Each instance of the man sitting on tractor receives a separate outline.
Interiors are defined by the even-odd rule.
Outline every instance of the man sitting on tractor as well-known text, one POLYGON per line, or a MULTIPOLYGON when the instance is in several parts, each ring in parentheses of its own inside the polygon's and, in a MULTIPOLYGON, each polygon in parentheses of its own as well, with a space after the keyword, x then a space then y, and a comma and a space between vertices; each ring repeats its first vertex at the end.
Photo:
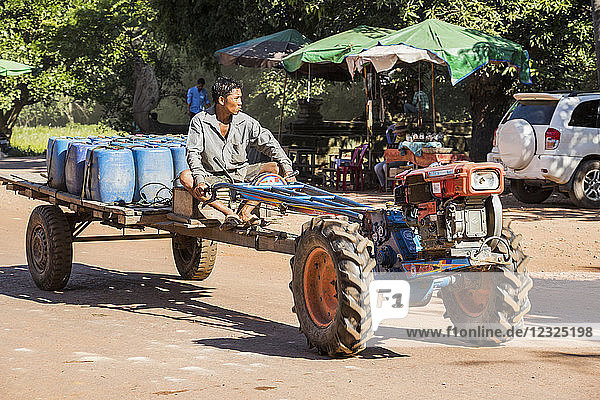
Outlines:
MULTIPOLYGON (((195 115, 191 120, 187 140, 187 159, 190 169, 182 172, 180 178, 182 185, 196 198, 204 202, 210 201, 210 195, 206 192, 209 186, 232 179, 232 183, 248 181, 263 173, 273 173, 281 175, 288 182, 295 182, 292 163, 270 131, 264 128, 254 119, 241 111, 242 101, 241 84, 227 77, 218 77, 212 88, 213 106, 195 115), (274 162, 248 164, 247 148, 253 146, 262 153, 273 158, 274 162)), ((214 201, 208 204, 225 214, 224 227, 248 226, 260 223, 260 219, 251 213, 258 202, 247 202, 237 214, 219 201, 214 201)))

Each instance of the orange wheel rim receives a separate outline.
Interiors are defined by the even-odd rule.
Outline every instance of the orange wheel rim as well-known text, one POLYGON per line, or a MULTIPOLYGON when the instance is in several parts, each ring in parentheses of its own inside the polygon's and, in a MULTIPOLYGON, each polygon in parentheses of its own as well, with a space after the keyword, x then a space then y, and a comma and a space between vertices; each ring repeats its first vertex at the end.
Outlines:
POLYGON ((326 327, 333 321, 338 304, 337 293, 336 273, 333 261, 329 253, 324 248, 318 247, 311 251, 305 262, 304 271, 303 287, 305 300, 309 314, 312 320, 317 326, 326 327))
POLYGON ((481 283, 479 288, 475 289, 464 289, 454 292, 454 296, 458 304, 464 313, 471 317, 479 317, 485 310, 490 300, 491 292, 491 285, 492 283, 489 274, 484 274, 481 278, 481 283))

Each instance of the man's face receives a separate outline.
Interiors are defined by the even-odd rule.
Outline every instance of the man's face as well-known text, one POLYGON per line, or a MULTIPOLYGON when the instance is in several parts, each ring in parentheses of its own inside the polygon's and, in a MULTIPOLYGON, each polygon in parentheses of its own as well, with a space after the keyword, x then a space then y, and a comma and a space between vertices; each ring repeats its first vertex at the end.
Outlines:
POLYGON ((230 113, 235 115, 241 111, 242 103, 242 94, 241 89, 237 88, 232 90, 232 91, 226 98, 222 97, 219 98, 219 103, 230 113))
POLYGON ((198 83, 197 86, 198 90, 201 90, 203 88, 203 84, 198 83))

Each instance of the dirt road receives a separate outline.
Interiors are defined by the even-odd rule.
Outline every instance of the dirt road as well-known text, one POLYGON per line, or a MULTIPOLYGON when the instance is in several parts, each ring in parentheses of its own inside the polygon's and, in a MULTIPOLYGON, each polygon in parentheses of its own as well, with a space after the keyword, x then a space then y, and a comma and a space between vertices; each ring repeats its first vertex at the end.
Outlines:
MULTIPOLYGON (((289 257, 221 244, 215 269, 209 279, 201 283, 182 281, 177 277, 168 240, 74 244, 74 272, 64 292, 42 292, 35 287, 28 275, 24 249, 25 227, 34 202, 0 188, 0 372, 0 399, 89 399, 232 398, 315 399, 334 398, 483 398, 574 399, 597 398, 600 390, 600 336, 592 340, 517 340, 498 348, 471 348, 449 338, 408 339, 404 327, 447 326, 440 300, 435 298, 430 306, 411 310, 407 319, 384 325, 359 357, 341 360, 327 359, 308 349, 291 308, 289 257)), ((598 212, 572 209, 560 198, 552 198, 546 205, 521 207, 509 196, 503 200, 515 221, 513 228, 524 235, 525 250, 534 257, 529 265, 535 279, 531 295, 533 308, 526 321, 531 324, 552 323, 567 325, 600 323, 600 219, 598 212)), ((42 161, 0 160, 0 171, 43 169, 42 161)), ((112 232, 104 227, 94 227, 90 233, 112 232)), ((294 217, 294 229, 298 229, 302 218, 294 217)))

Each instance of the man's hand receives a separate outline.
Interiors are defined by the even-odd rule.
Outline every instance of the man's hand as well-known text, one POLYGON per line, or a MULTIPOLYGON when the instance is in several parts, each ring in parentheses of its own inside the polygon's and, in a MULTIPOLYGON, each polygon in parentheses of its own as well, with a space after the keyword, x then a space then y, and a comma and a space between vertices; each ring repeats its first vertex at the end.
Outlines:
POLYGON ((204 201, 208 200, 209 198, 206 193, 207 188, 208 190, 208 185, 205 183, 199 183, 197 184, 196 184, 193 190, 193 193, 195 197, 204 201))
POLYGON ((290 183, 295 183, 297 181, 295 175, 292 175, 284 178, 286 182, 292 184, 290 183))

